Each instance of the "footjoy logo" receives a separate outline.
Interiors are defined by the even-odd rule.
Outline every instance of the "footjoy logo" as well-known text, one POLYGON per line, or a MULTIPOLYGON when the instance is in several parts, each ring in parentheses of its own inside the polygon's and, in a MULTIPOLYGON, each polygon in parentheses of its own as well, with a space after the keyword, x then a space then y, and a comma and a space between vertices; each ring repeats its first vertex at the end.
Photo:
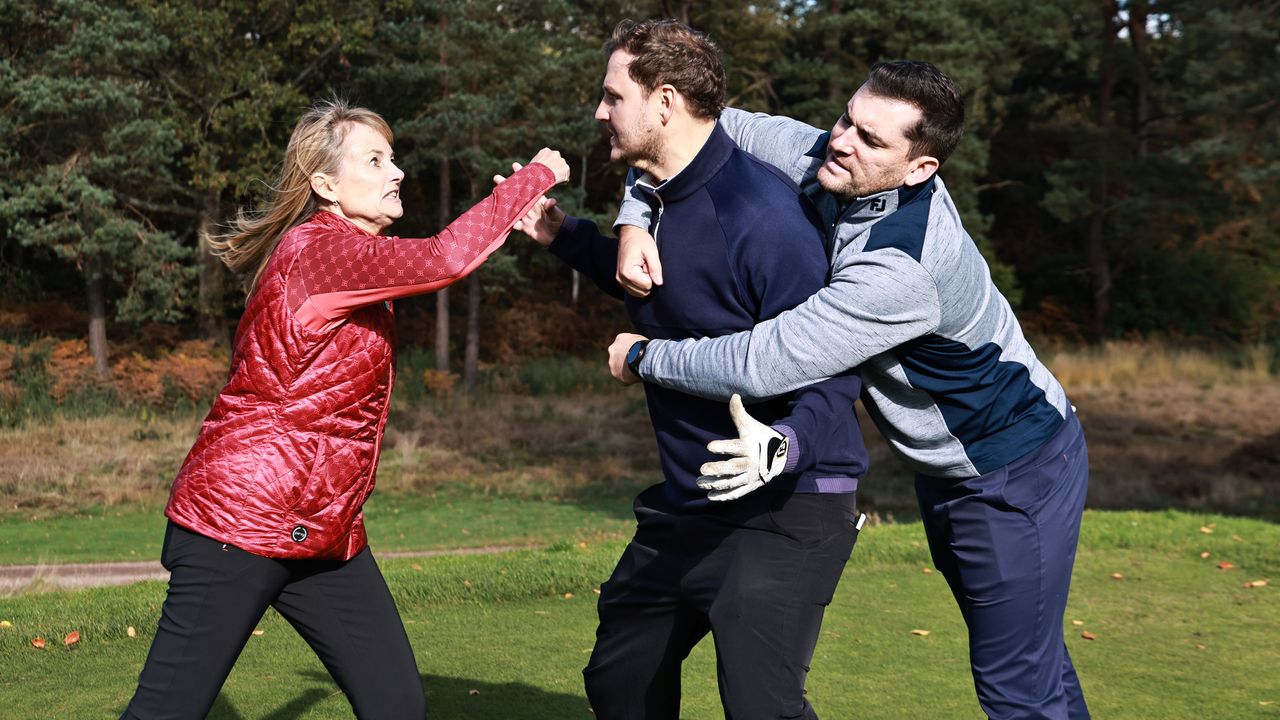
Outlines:
POLYGON ((883 198, 879 198, 872 200, 869 207, 872 212, 881 212, 885 210, 886 206, 886 200, 883 198))

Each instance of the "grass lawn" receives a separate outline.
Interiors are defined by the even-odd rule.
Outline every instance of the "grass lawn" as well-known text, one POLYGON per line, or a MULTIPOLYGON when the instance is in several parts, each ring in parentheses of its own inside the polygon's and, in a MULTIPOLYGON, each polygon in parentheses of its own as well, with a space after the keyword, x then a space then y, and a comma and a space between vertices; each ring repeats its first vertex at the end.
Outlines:
MULTIPOLYGON (((1088 512, 1068 615, 1067 640, 1095 716, 1111 718, 1280 718, 1280 597, 1280 526, 1264 521, 1174 512, 1088 512), (1270 580, 1266 587, 1241 587, 1254 580, 1270 580)), ((579 677, 593 639, 595 587, 608 573, 622 546, 620 540, 561 542, 552 549, 481 556, 386 560, 383 564, 419 658, 433 718, 590 718, 579 677)), ((940 574, 923 572, 929 563, 919 524, 878 525, 864 530, 825 624, 808 685, 811 701, 825 718, 980 718, 967 670, 964 628, 940 574)), ((158 582, 127 587, 21 596, 0 600, 0 618, 13 624, 0 630, 0 718, 111 718, 119 715, 142 665, 165 587, 158 582), (60 638, 73 629, 83 637, 75 651, 62 648, 60 638), (36 634, 50 639, 44 651, 29 646, 36 634)), ((212 718, 347 718, 350 709, 311 652, 282 620, 270 613, 250 641, 216 705, 212 718)), ((714 682, 714 659, 705 641, 687 661, 684 718, 721 718, 714 682)))
MULTIPOLYGON (((634 526, 629 495, 610 493, 565 500, 482 494, 462 488, 443 488, 427 494, 409 495, 375 492, 364 508, 372 546, 379 552, 482 547, 493 545, 550 545, 558 542, 623 538, 634 526)), ((160 507, 114 507, 73 514, 0 514, 0 565, 13 565, 150 560, 159 560, 166 520, 160 507)))

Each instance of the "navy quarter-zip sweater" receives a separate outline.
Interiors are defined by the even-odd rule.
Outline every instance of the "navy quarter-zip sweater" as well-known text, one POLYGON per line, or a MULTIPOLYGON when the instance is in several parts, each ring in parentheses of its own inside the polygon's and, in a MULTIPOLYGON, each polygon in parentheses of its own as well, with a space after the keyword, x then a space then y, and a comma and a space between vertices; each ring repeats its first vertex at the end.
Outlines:
MULTIPOLYGON (((549 251, 592 279, 606 293, 623 300, 637 332, 656 340, 713 337, 742 331, 797 305, 826 284, 829 266, 823 235, 808 201, 784 174, 740 150, 718 125, 690 164, 668 181, 647 188, 654 219, 650 227, 663 258, 665 283, 645 298, 628 297, 615 279, 618 240, 600 234, 594 223, 568 216, 549 251)), ((867 467, 867 457, 853 407, 862 387, 857 371, 849 371, 822 382, 747 408, 754 418, 788 435, 791 443, 786 471, 769 486, 790 486, 797 492, 853 492, 867 467)), ((706 492, 695 486, 702 463, 725 458, 706 451, 708 441, 737 437, 726 404, 645 383, 645 392, 670 502, 689 509, 707 504, 706 492)))

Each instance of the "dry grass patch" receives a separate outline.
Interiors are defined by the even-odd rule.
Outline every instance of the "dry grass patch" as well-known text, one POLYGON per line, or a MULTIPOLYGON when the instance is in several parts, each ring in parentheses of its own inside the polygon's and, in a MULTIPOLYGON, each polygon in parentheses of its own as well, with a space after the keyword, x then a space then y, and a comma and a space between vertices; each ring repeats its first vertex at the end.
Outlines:
MULTIPOLYGON (((1084 423, 1091 453, 1091 508, 1177 507, 1280 518, 1280 382, 1266 371, 1261 353, 1249 353, 1243 361, 1143 344, 1112 344, 1100 349, 1048 355, 1048 364, 1062 380, 1084 423)), ((399 395, 387 427, 378 483, 382 493, 423 494, 452 484, 488 494, 534 499, 570 499, 592 494, 622 495, 660 479, 656 446, 641 392, 636 388, 611 388, 539 396, 502 392, 483 393, 474 400, 458 395, 433 396, 412 405, 399 395)), ((0 429, 0 509, 66 511, 91 506, 163 504, 173 477, 199 427, 198 413, 166 418, 118 415, 76 420, 57 416, 49 423, 0 429)), ((872 468, 859 493, 863 507, 889 517, 914 514, 915 502, 910 470, 892 455, 863 414, 872 468)))
POLYGON ((1137 387, 1189 385, 1199 387, 1219 385, 1248 386, 1276 383, 1276 378, 1270 371, 1272 351, 1262 345, 1248 349, 1233 357, 1220 353, 1211 353, 1195 349, 1171 348, 1157 342, 1107 342, 1098 347, 1061 351, 1046 355, 1045 361, 1064 386, 1073 391, 1124 390, 1137 387))
POLYGON ((472 401, 463 399, 435 400, 395 413, 389 421, 379 473, 379 488, 385 491, 414 491, 461 481, 487 492, 551 497, 621 484, 628 486, 659 480, 656 445, 640 391, 621 389, 617 391, 536 397, 502 393, 472 401))
POLYGON ((1280 384, 1201 387, 1178 383, 1137 389, 1068 391, 1080 414, 1089 442, 1091 475, 1090 506, 1098 508, 1135 508, 1176 507, 1276 517, 1280 515, 1280 384))
POLYGON ((166 497, 173 477, 194 440, 201 419, 195 413, 173 417, 107 415, 87 418, 68 418, 56 414, 48 423, 33 423, 0 430, 0 506, 8 510, 35 510, 72 511, 91 506, 158 504, 166 497))

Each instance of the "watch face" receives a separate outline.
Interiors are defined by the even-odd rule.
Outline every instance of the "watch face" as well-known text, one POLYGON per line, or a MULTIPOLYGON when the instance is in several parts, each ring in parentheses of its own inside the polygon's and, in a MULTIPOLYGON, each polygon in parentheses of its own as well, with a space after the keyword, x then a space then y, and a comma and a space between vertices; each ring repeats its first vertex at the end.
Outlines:
POLYGON ((640 342, 635 342, 629 349, 626 359, 627 365, 634 365, 639 355, 640 349, 642 346, 640 342))

